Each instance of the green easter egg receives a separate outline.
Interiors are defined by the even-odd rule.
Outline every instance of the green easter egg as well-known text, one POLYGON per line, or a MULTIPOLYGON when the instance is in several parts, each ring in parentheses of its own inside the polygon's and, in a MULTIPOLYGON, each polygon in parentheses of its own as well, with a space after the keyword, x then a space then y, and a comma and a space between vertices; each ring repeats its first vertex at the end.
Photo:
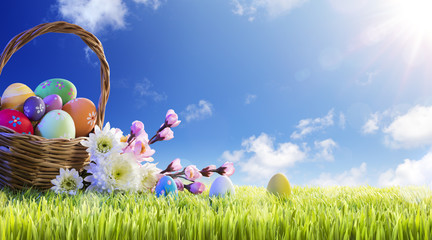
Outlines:
POLYGON ((59 95, 62 99, 62 103, 63 105, 67 103, 69 101, 76 98, 77 94, 77 90, 73 83, 65 79, 59 78, 54 78, 45 81, 39 84, 35 90, 35 94, 43 99, 44 98, 49 95, 55 94, 59 95))
POLYGON ((67 138, 65 139, 75 138, 75 127, 74 122, 71 116, 66 112, 62 110, 53 110, 44 115, 40 122, 37 126, 35 130, 35 134, 44 137, 48 139, 57 138, 67 138))

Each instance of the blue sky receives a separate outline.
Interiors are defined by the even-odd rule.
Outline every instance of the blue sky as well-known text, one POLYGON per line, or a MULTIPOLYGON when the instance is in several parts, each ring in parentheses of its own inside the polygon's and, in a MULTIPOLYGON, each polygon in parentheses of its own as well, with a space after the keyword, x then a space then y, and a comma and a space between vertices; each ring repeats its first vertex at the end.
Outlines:
MULTIPOLYGON (((0 44, 3 48, 12 37, 40 23, 61 20, 79 24, 96 35, 102 41, 111 71, 111 92, 104 120, 128 133, 132 121, 141 120, 150 136, 160 126, 168 109, 174 108, 183 124, 174 129, 175 138, 167 142, 159 142, 153 145, 156 150, 155 159, 161 169, 176 157, 180 158, 183 165, 194 164, 200 169, 210 164, 220 165, 229 160, 234 162, 237 171, 231 178, 235 184, 265 186, 272 175, 282 171, 294 185, 432 185, 432 69, 429 65, 432 57, 432 27, 424 23, 432 20, 427 14, 432 6, 424 0, 415 0, 407 4, 397 0, 383 0, 379 4, 371 0, 322 0, 229 0, 217 1, 179 0, 109 0, 59 0, 55 1, 3 2, 0 11, 0 44)), ((4 89, 10 84, 21 81, 33 89, 41 82, 50 78, 63 77, 75 83, 79 97, 85 97, 97 102, 100 91, 99 61, 78 37, 65 34, 47 34, 34 40, 13 55, 1 74, 0 89, 4 89)))

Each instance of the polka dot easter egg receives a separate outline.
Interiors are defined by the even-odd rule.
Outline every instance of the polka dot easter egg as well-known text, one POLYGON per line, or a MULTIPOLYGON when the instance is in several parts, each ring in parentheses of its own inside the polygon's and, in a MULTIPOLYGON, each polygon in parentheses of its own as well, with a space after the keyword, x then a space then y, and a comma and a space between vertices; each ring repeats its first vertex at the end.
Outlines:
POLYGON ((178 192, 176 184, 172 178, 168 176, 163 176, 159 181, 156 186, 155 191, 157 197, 163 196, 167 196, 170 194, 177 196, 178 194, 178 192))
POLYGON ((4 126, 9 128, 13 130, 18 133, 27 134, 33 134, 33 127, 31 121, 22 113, 16 110, 9 109, 5 109, 0 111, 0 126, 4 126))
POLYGON ((76 133, 76 137, 89 136, 87 135, 91 132, 95 125, 96 119, 96 108, 93 102, 86 98, 77 98, 70 101, 63 106, 62 110, 66 111, 73 118, 75 125, 76 133))
POLYGON ((44 98, 43 99, 44 102, 46 107, 46 113, 51 111, 54 110, 61 110, 62 108, 62 101, 61 97, 57 94, 53 94, 49 95, 44 98))
POLYGON ((37 121, 41 119, 45 113, 45 104, 41 98, 36 96, 31 96, 24 102, 23 109, 24 113, 28 118, 29 120, 33 121, 37 121))
POLYGON ((17 110, 22 112, 23 110, 23 105, 27 98, 32 97, 30 96, 35 96, 35 94, 29 87, 24 84, 20 83, 14 83, 7 87, 2 96, 1 101, 1 109, 12 109, 17 110))
POLYGON ((218 197, 223 197, 227 195, 235 195, 235 190, 233 185, 229 177, 225 176, 220 176, 214 180, 211 186, 209 193, 209 197, 215 196, 218 197))
POLYGON ((45 81, 39 84, 38 86, 35 90, 35 94, 40 97, 43 98, 47 97, 47 96, 52 94, 56 94, 60 96, 62 100, 62 105, 66 104, 69 101, 76 98, 77 94, 77 90, 73 83, 65 79, 58 78, 54 78, 45 81))
POLYGON ((48 139, 57 138, 65 138, 69 139, 71 138, 75 138, 75 128, 73 120, 71 116, 66 112, 62 110, 52 110, 45 115, 37 126, 35 130, 35 134, 44 137, 48 139))

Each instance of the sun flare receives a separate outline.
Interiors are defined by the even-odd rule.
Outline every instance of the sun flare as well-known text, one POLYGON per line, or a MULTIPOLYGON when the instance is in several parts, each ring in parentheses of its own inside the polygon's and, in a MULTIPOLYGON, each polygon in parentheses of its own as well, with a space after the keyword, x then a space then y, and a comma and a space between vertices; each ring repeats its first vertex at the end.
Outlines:
POLYGON ((402 28, 406 28, 414 33, 421 35, 420 37, 432 37, 432 0, 394 0, 392 5, 392 14, 397 22, 402 28))

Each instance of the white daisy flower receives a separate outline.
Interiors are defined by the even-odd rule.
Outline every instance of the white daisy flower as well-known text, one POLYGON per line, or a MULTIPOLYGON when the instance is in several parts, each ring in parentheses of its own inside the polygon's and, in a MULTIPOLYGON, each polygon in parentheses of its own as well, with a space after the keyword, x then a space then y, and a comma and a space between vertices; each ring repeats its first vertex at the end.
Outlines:
POLYGON ((102 131, 99 126, 95 126, 95 133, 90 133, 88 138, 80 143, 87 148, 87 152, 89 152, 93 161, 98 162, 98 160, 104 159, 114 153, 120 153, 125 144, 120 142, 120 139, 122 135, 122 131, 116 131, 116 128, 111 129, 108 121, 102 131))
POLYGON ((149 163, 145 163, 138 168, 138 175, 137 190, 143 192, 149 190, 155 186, 158 180, 158 175, 161 171, 161 169, 157 169, 156 164, 149 163))
POLYGON ((138 166, 133 157, 132 154, 118 154, 112 154, 103 161, 99 161, 95 163, 91 163, 87 170, 91 175, 85 178, 85 181, 92 183, 88 189, 89 190, 96 190, 101 192, 105 191, 112 192, 117 190, 124 191, 133 190, 134 186, 134 182, 136 178, 138 166))
POLYGON ((58 193, 67 193, 73 195, 75 195, 77 190, 82 188, 83 186, 83 180, 75 169, 70 169, 72 170, 60 168, 60 175, 56 176, 56 178, 52 180, 51 181, 51 182, 54 186, 50 189, 58 193))

